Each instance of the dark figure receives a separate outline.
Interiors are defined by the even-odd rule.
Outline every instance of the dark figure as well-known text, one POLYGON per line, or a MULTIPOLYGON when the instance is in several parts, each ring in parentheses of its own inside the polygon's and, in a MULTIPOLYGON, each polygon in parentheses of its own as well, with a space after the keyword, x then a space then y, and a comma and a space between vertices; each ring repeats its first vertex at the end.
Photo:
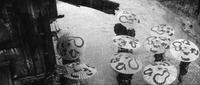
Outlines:
POLYGON ((115 23, 114 30, 115 34, 118 35, 127 35, 127 31, 126 27, 121 24, 122 23, 117 23, 116 25, 115 23))
POLYGON ((164 60, 163 55, 165 53, 160 53, 162 54, 155 54, 154 57, 155 58, 154 62, 164 61, 162 60, 164 60))
MULTIPOLYGON (((117 76, 118 85, 131 85, 131 81, 133 74, 127 74, 119 73, 117 76)), ((128 49, 120 48, 118 49, 118 53, 130 53, 130 51, 128 49)))
MULTIPOLYGON (((115 24, 114 29, 115 34, 118 35, 127 35, 127 28, 120 23, 116 23, 118 24, 115 24)), ((127 52, 128 50, 129 49, 119 48, 118 47, 118 52, 127 52)))
MULTIPOLYGON (((133 74, 128 74, 118 73, 117 77, 118 85, 131 85, 131 82, 133 74)), ((130 53, 130 51, 128 49, 120 48, 118 49, 118 53, 130 53)))
POLYGON ((127 35, 130 36, 135 37, 135 30, 133 29, 128 29, 127 31, 127 35))
POLYGON ((120 23, 116 23, 118 24, 115 24, 114 29, 114 31, 116 35, 126 35, 130 36, 135 37, 135 30, 134 29, 130 29, 126 30, 128 29, 120 23))
MULTIPOLYGON (((67 78, 62 75, 60 79, 61 85, 74 85, 74 83, 78 83, 78 80, 75 80, 67 78)), ((72 63, 76 62, 80 62, 80 58, 78 58, 74 60, 68 60, 62 59, 63 63, 63 65, 72 63)))
MULTIPOLYGON (((128 30, 127 29, 127 28, 120 23, 116 23, 118 24, 115 24, 114 29, 115 34, 118 35, 126 35, 130 36, 135 37, 135 30, 134 29, 128 30)), ((131 85, 131 82, 133 74, 127 74, 119 73, 117 76, 118 85, 131 85)), ((125 53, 131 53, 133 52, 128 49, 120 48, 118 48, 118 53, 122 53, 120 52, 125 53)))
MULTIPOLYGON (((115 24, 114 29, 115 34, 118 35, 126 35, 130 36, 135 37, 135 30, 133 29, 127 30, 127 28, 120 23, 116 23, 118 24, 115 24)), ((122 48, 118 48, 118 52, 133 52, 130 50, 122 48)))
POLYGON ((117 76, 118 85, 131 85, 131 81, 133 74, 125 74, 119 73, 117 76))
POLYGON ((180 70, 178 78, 180 84, 181 82, 182 84, 182 77, 187 74, 189 65, 191 62, 182 62, 182 60, 179 66, 180 70))

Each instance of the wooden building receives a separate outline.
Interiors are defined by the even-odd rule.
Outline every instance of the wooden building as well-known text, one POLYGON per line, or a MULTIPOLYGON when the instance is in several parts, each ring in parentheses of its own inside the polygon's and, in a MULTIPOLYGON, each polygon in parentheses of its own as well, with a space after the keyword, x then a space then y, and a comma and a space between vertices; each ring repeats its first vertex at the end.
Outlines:
POLYGON ((0 0, 0 70, 0 85, 47 85, 48 80, 44 80, 55 70, 54 66, 56 62, 55 59, 55 54, 53 49, 53 45, 51 32, 50 27, 50 23, 56 19, 57 15, 56 1, 54 0, 0 0))

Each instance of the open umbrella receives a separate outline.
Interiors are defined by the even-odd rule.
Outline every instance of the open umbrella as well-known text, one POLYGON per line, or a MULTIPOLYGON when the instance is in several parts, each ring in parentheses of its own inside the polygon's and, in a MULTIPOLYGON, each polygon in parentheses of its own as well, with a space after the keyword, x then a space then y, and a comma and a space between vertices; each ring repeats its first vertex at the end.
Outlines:
POLYGON ((168 38, 155 36, 151 36, 147 38, 144 42, 144 47, 150 52, 157 54, 164 53, 168 48, 169 50, 170 39, 168 38))
POLYGON ((173 41, 170 46, 170 50, 169 50, 173 57, 180 61, 186 62, 190 62, 196 60, 199 56, 199 50, 197 46, 192 42, 188 40, 183 39, 180 39, 173 41))
POLYGON ((130 36, 124 35, 117 35, 119 36, 115 36, 113 39, 114 44, 119 47, 121 48, 130 49, 136 49, 140 47, 141 45, 141 44, 138 39, 135 38, 130 36))
POLYGON ((133 27, 135 23, 139 23, 139 20, 135 17, 137 16, 129 11, 125 10, 122 11, 120 11, 117 15, 117 17, 118 21, 126 27, 128 28, 126 29, 130 29, 133 28, 133 27))
POLYGON ((160 24, 162 25, 152 27, 150 32, 151 36, 156 36, 163 37, 170 38, 174 35, 175 31, 174 28, 165 24, 160 24))
POLYGON ((148 82, 149 84, 158 85, 166 85, 171 84, 174 80, 175 82, 175 80, 177 76, 177 71, 176 67, 167 62, 155 62, 153 63, 148 65, 144 67, 143 76, 144 80, 148 82))
POLYGON ((63 35, 59 38, 56 46, 57 52, 63 59, 68 60, 74 60, 80 57, 81 56, 83 56, 83 51, 85 47, 85 40, 84 42, 83 38, 75 36, 69 36, 66 34, 63 35))
POLYGON ((114 58, 111 59, 110 62, 111 67, 118 72, 126 74, 132 74, 137 72, 141 70, 142 68, 142 62, 138 59, 134 57, 134 55, 127 53, 119 53, 115 55, 114 58))
POLYGON ((63 75, 68 78, 77 80, 82 79, 86 79, 91 77, 95 75, 97 72, 96 68, 88 64, 86 64, 82 63, 82 64, 79 62, 74 62, 76 63, 66 64, 65 67, 65 73, 68 73, 63 75))

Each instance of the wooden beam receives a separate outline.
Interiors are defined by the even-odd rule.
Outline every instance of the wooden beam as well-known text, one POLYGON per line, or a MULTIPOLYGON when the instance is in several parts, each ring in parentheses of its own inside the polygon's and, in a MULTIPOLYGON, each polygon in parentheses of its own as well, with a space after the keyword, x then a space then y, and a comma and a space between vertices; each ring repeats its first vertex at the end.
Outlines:
POLYGON ((59 0, 76 6, 84 6, 96 9, 97 10, 101 11, 108 14, 114 14, 115 16, 115 10, 119 10, 118 6, 119 8, 119 3, 113 2, 114 1, 104 0, 59 0))

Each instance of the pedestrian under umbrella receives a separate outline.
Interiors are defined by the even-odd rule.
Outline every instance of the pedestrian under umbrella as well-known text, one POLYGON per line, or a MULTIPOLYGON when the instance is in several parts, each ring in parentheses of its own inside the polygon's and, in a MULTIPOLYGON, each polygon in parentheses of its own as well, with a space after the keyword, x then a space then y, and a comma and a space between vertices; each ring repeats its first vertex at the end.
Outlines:
POLYGON ((135 58, 135 56, 129 53, 119 53, 115 55, 114 58, 111 59, 110 62, 111 67, 116 71, 119 72, 119 73, 116 78, 117 78, 118 84, 119 85, 131 85, 131 82, 133 74, 139 72, 142 68, 142 63, 140 59, 135 58))
POLYGON ((172 38, 172 37, 175 33, 175 32, 174 28, 168 25, 164 24, 160 24, 159 26, 155 26, 151 28, 150 33, 151 36, 157 36, 161 37, 172 38))
POLYGON ((181 82, 182 84, 182 77, 187 74, 188 70, 188 67, 191 62, 196 60, 199 56, 199 48, 192 42, 188 40, 182 39, 178 39, 174 41, 173 41, 170 46, 170 50, 169 50, 173 57, 178 60, 181 61, 180 66, 179 64, 180 70, 178 78, 180 84, 181 82))
POLYGON ((149 84, 156 85, 168 85, 175 81, 177 77, 177 71, 176 67, 169 63, 170 62, 163 61, 165 62, 154 62, 144 67, 143 76, 144 80, 148 82, 149 84))
MULTIPOLYGON (((61 67, 60 70, 62 70, 59 74, 63 75, 62 76, 60 79, 61 85, 71 84, 70 85, 76 84, 80 81, 73 79, 71 79, 66 77, 65 78, 63 74, 67 73, 65 74, 69 73, 64 71, 66 70, 63 69, 66 69, 61 67)), ((63 66, 64 65, 69 64, 77 62, 80 62, 80 58, 78 58, 74 60, 68 60, 62 59, 63 66)))
MULTIPOLYGON (((117 36, 120 35, 126 35, 130 36, 134 38, 135 36, 135 30, 134 29, 130 29, 126 30, 128 29, 120 23, 116 23, 118 24, 115 24, 114 29, 114 31, 117 36)), ((119 47, 118 50, 119 48, 118 52, 129 52, 127 51, 132 52, 132 50, 126 49, 119 47)))
POLYGON ((57 43, 56 46, 56 50, 57 52, 61 57, 62 58, 66 60, 74 60, 81 57, 82 55, 83 57, 85 46, 86 45, 84 39, 82 37, 76 36, 70 36, 66 33, 67 34, 64 34, 59 38, 57 43))
MULTIPOLYGON (((117 36, 120 35, 127 35, 127 28, 120 23, 116 23, 118 24, 115 24, 114 29, 114 31, 117 36)), ((119 52, 123 52, 128 51, 128 49, 120 48, 119 46, 118 51, 119 52)))
POLYGON ((127 35, 127 28, 120 23, 116 23, 118 24, 115 24, 114 29, 115 34, 118 35, 127 35))
POLYGON ((97 72, 96 68, 88 64, 80 63, 78 60, 75 62, 63 65, 57 65, 57 73, 61 75, 62 77, 60 79, 62 85, 70 84, 71 85, 81 85, 83 84, 82 80, 89 78, 95 75, 97 72))
MULTIPOLYGON (((118 35, 128 35, 132 37, 135 37, 135 30, 134 29, 130 29, 126 30, 128 29, 120 23, 116 23, 118 24, 115 24, 114 29, 115 34, 118 35)), ((133 74, 130 74, 118 73, 117 77, 118 85, 131 85, 131 82, 133 74)), ((132 53, 132 50, 121 48, 119 46, 118 51, 118 53, 132 53)))
POLYGON ((138 23, 140 23, 140 21, 137 17, 136 14, 135 14, 130 11, 126 10, 123 10, 117 13, 117 18, 118 22, 119 22, 127 28, 130 29, 138 23))
MULTIPOLYGON (((129 53, 133 52, 130 50, 135 50, 139 48, 140 46, 141 48, 141 44, 138 39, 135 38, 127 35, 118 35, 120 36, 115 36, 113 39, 114 44, 119 47, 119 48, 127 49, 128 50, 123 50, 121 51, 126 52, 131 52, 129 53)), ((120 53, 121 49, 119 49, 118 53, 119 51, 120 53)))
POLYGON ((154 53, 155 54, 160 54, 165 52, 167 52, 165 51, 169 49, 170 39, 165 37, 151 36, 149 37, 144 41, 144 45, 145 49, 146 49, 150 52, 154 53))
POLYGON ((77 80, 81 80, 89 78, 93 76, 97 73, 97 69, 91 65, 89 64, 77 62, 69 64, 67 64, 63 66, 67 69, 64 69, 69 73, 64 75, 64 76, 68 78, 77 80))

